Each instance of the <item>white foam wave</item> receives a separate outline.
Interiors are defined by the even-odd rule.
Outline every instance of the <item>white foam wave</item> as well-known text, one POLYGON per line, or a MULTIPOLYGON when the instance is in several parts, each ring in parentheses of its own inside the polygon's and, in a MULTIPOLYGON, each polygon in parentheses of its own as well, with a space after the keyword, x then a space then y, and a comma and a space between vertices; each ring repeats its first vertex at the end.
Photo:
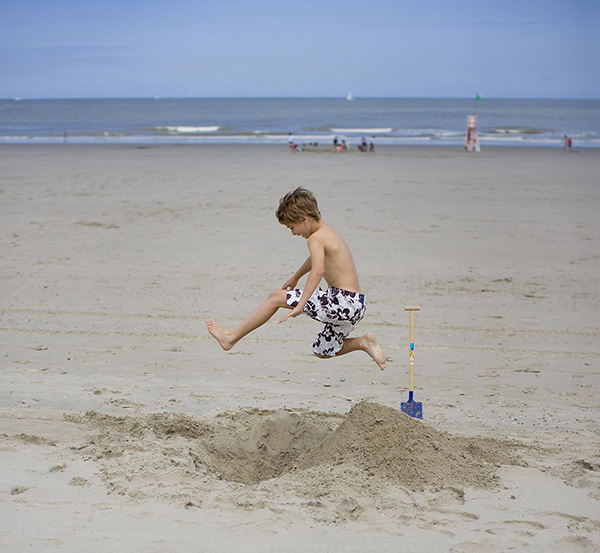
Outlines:
POLYGON ((391 133, 393 130, 393 128, 331 128, 330 131, 335 133, 339 133, 341 134, 346 133, 350 134, 352 133, 375 134, 380 134, 391 133))
POLYGON ((207 133, 216 132, 220 130, 221 126, 165 126, 161 127, 157 127, 157 129, 162 131, 166 131, 170 133, 181 134, 188 134, 207 133))
POLYGON ((506 134, 506 136, 496 136, 488 134, 483 134, 482 132, 479 136, 480 141, 491 142, 504 142, 508 143, 513 142, 522 142, 525 140, 523 136, 506 134))

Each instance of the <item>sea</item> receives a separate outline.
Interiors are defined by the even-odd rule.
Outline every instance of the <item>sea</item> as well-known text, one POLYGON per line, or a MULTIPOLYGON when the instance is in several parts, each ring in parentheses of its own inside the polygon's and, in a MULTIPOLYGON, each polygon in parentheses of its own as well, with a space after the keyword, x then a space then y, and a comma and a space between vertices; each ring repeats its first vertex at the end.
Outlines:
POLYGON ((493 146, 563 147, 563 136, 568 135, 573 140, 573 147, 600 148, 600 100, 488 99, 349 98, 196 98, 76 99, 0 99, 0 143, 155 144, 287 144, 291 133, 296 143, 330 146, 336 138, 354 148, 365 137, 379 145, 465 145, 467 115, 477 115, 479 140, 482 147, 493 146))

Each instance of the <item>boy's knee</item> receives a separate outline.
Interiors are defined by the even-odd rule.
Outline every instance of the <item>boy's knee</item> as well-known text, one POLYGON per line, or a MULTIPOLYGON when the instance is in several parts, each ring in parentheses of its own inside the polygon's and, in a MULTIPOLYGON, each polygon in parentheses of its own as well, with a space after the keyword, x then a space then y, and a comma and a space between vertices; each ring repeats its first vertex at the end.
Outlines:
POLYGON ((272 291, 269 295, 269 299, 278 305, 287 305, 287 291, 282 289, 277 289, 272 291))

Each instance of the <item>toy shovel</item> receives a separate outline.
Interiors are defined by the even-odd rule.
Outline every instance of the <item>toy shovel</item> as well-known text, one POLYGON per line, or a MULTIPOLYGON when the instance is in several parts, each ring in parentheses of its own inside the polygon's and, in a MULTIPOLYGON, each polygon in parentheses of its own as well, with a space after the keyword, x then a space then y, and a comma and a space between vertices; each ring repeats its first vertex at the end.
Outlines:
POLYGON ((403 309, 410 312, 410 322, 409 339, 410 343, 409 362, 409 397, 407 402, 401 402, 401 411, 412 417, 421 419, 423 418, 421 402, 415 402, 413 398, 414 392, 414 312, 420 310, 420 306, 408 306, 403 309))

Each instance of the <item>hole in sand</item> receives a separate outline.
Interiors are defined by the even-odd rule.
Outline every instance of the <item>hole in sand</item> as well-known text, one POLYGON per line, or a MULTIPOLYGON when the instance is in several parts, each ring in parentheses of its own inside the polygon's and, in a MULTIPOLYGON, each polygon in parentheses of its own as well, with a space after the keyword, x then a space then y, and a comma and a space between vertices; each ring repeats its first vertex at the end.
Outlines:
POLYGON ((182 414, 156 414, 138 417, 114 417, 93 412, 72 420, 100 430, 79 451, 104 465, 104 474, 110 485, 124 493, 136 485, 139 494, 150 485, 196 491, 208 477, 249 485, 290 475, 301 481, 309 472, 313 482, 315 471, 322 471, 324 480, 334 467, 343 467, 412 490, 452 486, 491 487, 497 484, 496 467, 518 462, 514 452, 518 444, 477 437, 459 437, 438 431, 394 409, 373 403, 361 402, 346 415, 307 412, 247 410, 221 414, 206 423, 182 414))

